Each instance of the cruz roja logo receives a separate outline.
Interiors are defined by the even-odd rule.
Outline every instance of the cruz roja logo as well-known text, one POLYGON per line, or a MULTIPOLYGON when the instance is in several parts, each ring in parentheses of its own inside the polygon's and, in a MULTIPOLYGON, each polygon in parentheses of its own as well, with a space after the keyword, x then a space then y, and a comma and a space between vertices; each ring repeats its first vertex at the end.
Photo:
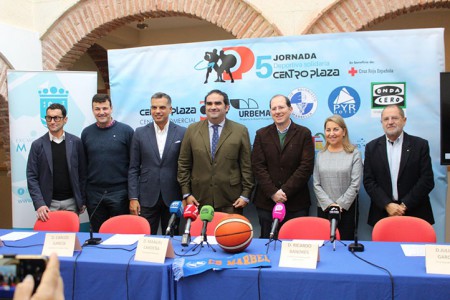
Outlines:
POLYGON ((328 101, 329 108, 332 113, 340 115, 344 118, 350 117, 357 113, 359 109, 361 103, 359 94, 352 88, 348 86, 340 86, 333 90, 330 95, 328 101))

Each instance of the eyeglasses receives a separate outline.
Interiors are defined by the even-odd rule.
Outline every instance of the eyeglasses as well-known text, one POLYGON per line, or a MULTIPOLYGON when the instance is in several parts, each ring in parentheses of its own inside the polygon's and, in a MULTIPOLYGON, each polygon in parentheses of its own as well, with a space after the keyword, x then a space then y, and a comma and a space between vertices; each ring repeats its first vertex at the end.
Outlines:
POLYGON ((58 116, 45 116, 45 120, 48 122, 51 122, 53 119, 56 123, 57 122, 61 121, 64 117, 58 116))

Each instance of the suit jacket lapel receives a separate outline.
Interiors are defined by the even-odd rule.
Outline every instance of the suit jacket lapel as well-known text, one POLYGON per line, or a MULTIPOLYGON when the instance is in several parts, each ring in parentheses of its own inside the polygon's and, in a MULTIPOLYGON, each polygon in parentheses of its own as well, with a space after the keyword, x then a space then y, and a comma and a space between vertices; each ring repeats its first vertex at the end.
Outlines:
MULTIPOLYGON (((295 125, 291 120, 291 124, 287 133, 286 136, 284 143, 283 149, 282 151, 287 148, 286 146, 288 145, 296 134, 297 132, 297 127, 295 127, 295 125)), ((278 145, 280 145, 280 142, 278 142, 278 145)))
POLYGON ((156 136, 156 134, 153 122, 147 125, 147 127, 146 134, 147 132, 147 137, 150 142, 150 145, 155 154, 155 158, 156 156, 159 162, 161 161, 156 136))
POLYGON ((231 126, 229 121, 227 120, 225 120, 224 128, 222 130, 216 150, 216 154, 217 153, 221 146, 224 142, 230 135, 232 132, 231 126))
POLYGON ((390 181, 392 181, 390 174, 389 163, 387 155, 386 136, 383 135, 383 136, 378 139, 378 144, 377 142, 378 147, 378 151, 376 153, 376 157, 373 159, 380 159, 381 161, 381 165, 385 166, 385 171, 386 173, 389 177, 390 181))
POLYGON ((72 155, 73 149, 73 141, 71 137, 66 134, 65 139, 66 157, 68 168, 69 173, 71 173, 71 159, 70 159, 72 155))
POLYGON ((53 176, 53 162, 52 157, 51 142, 47 133, 43 138, 43 147, 47 160, 50 170, 53 176))
POLYGON ((276 147, 278 151, 278 153, 280 153, 282 152, 279 138, 278 133, 278 131, 275 124, 272 124, 272 125, 269 131, 270 137, 270 139, 272 139, 273 144, 277 146, 276 147))
MULTIPOLYGON (((208 121, 206 120, 205 119, 201 125, 200 123, 200 128, 199 133, 204 144, 210 159, 211 162, 212 160, 211 151, 209 135, 208 121)), ((216 151, 217 153, 217 149, 218 149, 217 147, 216 151)))
POLYGON ((167 155, 168 152, 170 148, 174 141, 176 130, 175 126, 171 121, 169 124, 166 141, 164 147, 163 153, 161 161, 163 161, 167 155))
POLYGON ((410 153, 410 148, 411 148, 409 136, 405 133, 404 133, 403 137, 404 139, 402 145, 402 151, 401 155, 399 171, 398 177, 399 179, 407 163, 410 153))

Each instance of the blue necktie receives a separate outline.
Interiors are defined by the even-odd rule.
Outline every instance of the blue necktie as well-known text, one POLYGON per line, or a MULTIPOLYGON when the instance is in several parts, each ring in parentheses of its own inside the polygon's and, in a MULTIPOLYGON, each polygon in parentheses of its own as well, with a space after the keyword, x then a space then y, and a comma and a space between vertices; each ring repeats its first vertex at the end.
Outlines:
POLYGON ((214 159, 214 158, 217 146, 219 140, 219 136, 218 129, 220 125, 212 125, 213 129, 212 143, 211 146, 211 154, 213 161, 214 159))

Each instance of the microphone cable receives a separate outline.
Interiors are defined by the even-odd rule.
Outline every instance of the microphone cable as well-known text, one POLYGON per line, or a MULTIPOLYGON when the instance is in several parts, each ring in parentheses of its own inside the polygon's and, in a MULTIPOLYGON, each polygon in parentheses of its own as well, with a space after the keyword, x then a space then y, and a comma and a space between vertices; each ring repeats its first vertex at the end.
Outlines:
POLYGON ((28 248, 37 246, 41 246, 45 245, 43 243, 37 244, 33 244, 29 245, 19 246, 9 245, 4 242, 3 241, 3 245, 6 247, 13 248, 28 248))
POLYGON ((394 279, 391 272, 388 269, 375 264, 357 255, 354 251, 350 251, 355 257, 368 264, 384 271, 389 275, 389 277, 391 284, 391 299, 394 300, 394 296, 395 294, 394 290, 395 288, 394 283, 394 279))
POLYGON ((78 255, 75 258, 74 263, 72 283, 72 300, 76 299, 75 298, 75 291, 76 277, 76 273, 77 261, 82 252, 83 251, 79 251, 78 255))

